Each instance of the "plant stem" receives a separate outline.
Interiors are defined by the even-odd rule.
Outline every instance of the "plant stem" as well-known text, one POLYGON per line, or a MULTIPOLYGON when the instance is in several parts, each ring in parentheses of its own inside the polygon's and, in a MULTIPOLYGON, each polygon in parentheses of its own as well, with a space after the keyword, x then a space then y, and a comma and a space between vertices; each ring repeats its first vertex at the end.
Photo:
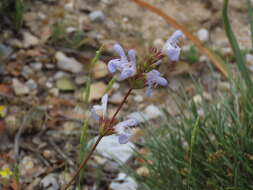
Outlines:
POLYGON ((110 122, 110 126, 109 124, 110 128, 112 124, 119 111, 120 111, 122 107, 126 101, 128 97, 133 89, 131 87, 126 94, 124 98, 117 109, 112 118, 110 122))
POLYGON ((72 184, 78 176, 80 172, 84 167, 87 163, 91 156, 95 150, 97 146, 103 137, 104 136, 99 136, 92 148, 91 150, 84 161, 81 164, 75 174, 70 181, 63 189, 63 190, 67 190, 72 184))
MULTIPOLYGON (((104 136, 102 135, 100 135, 97 140, 93 146, 91 150, 84 161, 81 164, 76 172, 72 178, 69 182, 62 190, 67 190, 72 184, 78 176, 81 171, 85 166, 95 150, 97 146, 101 140, 104 136)), ((132 90, 132 88, 130 88, 126 94, 124 98, 117 109, 110 121, 110 122, 109 126, 112 127, 111 125, 112 125, 115 118, 119 112, 126 101, 132 90)))

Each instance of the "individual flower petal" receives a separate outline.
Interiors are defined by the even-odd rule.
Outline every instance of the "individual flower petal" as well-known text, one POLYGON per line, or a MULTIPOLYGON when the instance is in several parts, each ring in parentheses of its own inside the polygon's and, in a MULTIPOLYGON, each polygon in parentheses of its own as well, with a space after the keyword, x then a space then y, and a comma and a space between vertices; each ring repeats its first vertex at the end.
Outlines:
POLYGON ((115 44, 113 47, 115 52, 120 55, 121 59, 122 60, 126 60, 127 62, 127 57, 124 51, 124 50, 120 44, 115 44))
POLYGON ((135 119, 129 119, 127 120, 126 120, 117 124, 114 128, 116 132, 119 136, 119 142, 120 144, 124 144, 128 142, 129 139, 132 135, 132 129, 130 127, 138 125, 138 121, 135 119))
POLYGON ((115 44, 114 46, 114 50, 119 54, 121 58, 119 59, 114 59, 108 62, 108 69, 111 73, 115 73, 117 70, 122 72, 121 73, 119 80, 124 80, 135 75, 136 73, 136 54, 135 50, 132 49, 128 51, 128 58, 126 55, 123 49, 119 44, 115 44))
POLYGON ((130 62, 132 62, 136 63, 136 51, 132 49, 128 51, 128 55, 130 62))
POLYGON ((108 94, 106 94, 102 97, 101 104, 102 105, 94 105, 92 109, 91 110, 92 116, 95 120, 99 120, 100 117, 103 117, 104 118, 106 114, 107 108, 108 98, 108 94))
POLYGON ((125 144, 129 141, 129 137, 130 139, 131 135, 122 134, 124 135, 120 135, 118 138, 119 143, 121 144, 125 144))
POLYGON ((146 74, 147 79, 147 83, 148 87, 146 92, 147 96, 151 96, 152 94, 152 87, 156 85, 167 86, 168 84, 167 80, 161 76, 160 72, 154 69, 152 70, 146 74))
POLYGON ((165 44, 164 48, 167 54, 172 61, 178 61, 181 50, 181 48, 177 45, 179 38, 180 38, 184 35, 183 34, 180 30, 176 30, 178 31, 175 31, 172 35, 167 41, 165 44))

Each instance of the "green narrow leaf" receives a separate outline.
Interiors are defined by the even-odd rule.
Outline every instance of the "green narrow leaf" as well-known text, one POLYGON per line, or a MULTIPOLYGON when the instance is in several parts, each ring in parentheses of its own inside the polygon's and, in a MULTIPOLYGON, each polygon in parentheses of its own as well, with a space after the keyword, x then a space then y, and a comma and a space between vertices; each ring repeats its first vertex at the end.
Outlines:
POLYGON ((236 57, 236 62, 239 70, 246 84, 251 95, 252 97, 253 95, 253 85, 252 80, 251 80, 249 71, 246 66, 244 57, 242 54, 235 36, 230 23, 228 15, 228 4, 229 0, 224 0, 223 13, 223 20, 226 33, 228 39, 235 55, 236 57))
POLYGON ((24 10, 24 4, 23 0, 16 0, 15 5, 15 12, 16 10, 15 15, 16 30, 17 28, 18 30, 21 26, 23 22, 24 10))
POLYGON ((101 55, 103 51, 103 47, 104 49, 103 45, 98 49, 100 50, 96 51, 96 55, 95 56, 92 60, 90 66, 91 71, 92 69, 95 65, 101 56, 101 55))
POLYGON ((108 93, 109 91, 112 87, 115 82, 116 82, 117 78, 114 76, 110 81, 107 86, 107 87, 105 91, 105 93, 108 93))
POLYGON ((91 83, 91 79, 89 78, 88 80, 87 78, 85 90, 85 95, 84 100, 85 104, 88 104, 90 95, 90 89, 91 83))
POLYGON ((251 1, 250 0, 246 0, 246 5, 248 9, 248 18, 250 25, 251 35, 252 49, 253 47, 253 9, 251 3, 251 1))

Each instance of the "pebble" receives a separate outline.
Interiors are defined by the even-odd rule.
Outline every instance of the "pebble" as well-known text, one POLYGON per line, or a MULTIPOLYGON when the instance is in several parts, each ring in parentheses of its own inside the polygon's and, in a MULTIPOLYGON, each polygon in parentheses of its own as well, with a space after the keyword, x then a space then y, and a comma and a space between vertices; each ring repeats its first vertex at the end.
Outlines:
POLYGON ((12 81, 12 85, 15 93, 17 95, 25 95, 29 93, 30 91, 30 89, 24 84, 20 81, 18 79, 14 78, 12 81))
POLYGON ((59 96, 59 89, 57 88, 51 88, 49 91, 49 93, 56 97, 59 96))
POLYGON ((98 22, 104 21, 105 20, 105 16, 104 13, 100 10, 96 10, 98 11, 94 11, 89 14, 89 19, 90 17, 91 21, 98 22))
POLYGON ((53 77, 55 80, 65 77, 68 77, 70 75, 67 73, 62 71, 58 71, 58 73, 57 71, 53 77))
POLYGON ((101 82, 97 82, 92 84, 91 83, 90 91, 90 95, 89 99, 90 101, 94 100, 98 100, 99 99, 103 96, 105 91, 107 87, 105 84, 106 83, 101 82))
POLYGON ((143 102, 144 98, 143 100, 143 96, 139 95, 135 95, 137 96, 133 96, 135 97, 133 98, 135 102, 139 102, 137 103, 143 102))
POLYGON ((119 170, 119 166, 118 163, 117 163, 113 161, 108 160, 107 162, 106 160, 106 162, 103 169, 107 172, 117 172, 119 170))
POLYGON ((52 82, 48 80, 45 84, 46 87, 48 88, 52 88, 54 86, 52 82))
POLYGON ((137 189, 137 185, 136 181, 132 178, 128 176, 124 173, 119 173, 117 177, 114 182, 111 183, 109 188, 111 189, 109 190, 135 190, 137 189))
POLYGON ((60 188, 58 182, 57 184, 56 176, 54 174, 50 174, 46 176, 41 180, 40 184, 43 188, 45 190, 59 190, 60 188))
POLYGON ((116 104, 120 104, 122 102, 123 98, 123 97, 122 93, 118 92, 114 94, 110 97, 109 101, 112 103, 116 104))
POLYGON ((27 78, 27 79, 31 77, 32 74, 33 76, 34 72, 30 67, 25 65, 23 68, 21 73, 23 77, 27 78))
POLYGON ((209 31, 207 29, 203 28, 199 30, 198 29, 197 35, 198 39, 202 42, 207 42, 209 39, 209 31))
POLYGON ((94 79, 100 79, 108 75, 109 72, 108 71, 106 63, 102 62, 103 61, 98 61, 95 65, 93 69, 94 73, 93 71, 93 75, 94 79))
POLYGON ((229 91, 231 88, 231 86, 229 82, 219 82, 218 85, 217 84, 219 90, 224 91, 229 91))
POLYGON ((0 56, 8 57, 12 54, 13 50, 12 48, 3 44, 0 44, 0 56))
POLYGON ((75 83, 78 85, 82 85, 87 81, 88 77, 84 75, 82 76, 77 76, 75 79, 75 83))
POLYGON ((247 63, 251 64, 252 66, 253 64, 253 54, 246 54, 246 59, 247 63))
POLYGON ((29 32, 23 32, 23 46, 24 48, 28 48, 32 46, 38 45, 39 43, 39 39, 35 36, 33 35, 29 32))
POLYGON ((148 106, 147 106, 144 112, 147 116, 149 119, 153 119, 158 117, 162 115, 162 113, 160 109, 156 106, 152 104, 148 106))
POLYGON ((139 167, 136 171, 137 174, 141 176, 148 176, 149 175, 149 171, 147 167, 143 166, 139 167))
POLYGON ((154 47, 158 48, 162 48, 164 46, 165 42, 164 43, 163 39, 159 38, 157 39, 155 39, 153 43, 154 47))
MULTIPOLYGON (((96 149, 97 152, 101 155, 110 159, 112 159, 124 163, 133 155, 135 146, 133 143, 129 142, 126 144, 119 144, 118 140, 118 136, 114 135, 109 135, 111 136, 106 136, 101 140, 96 149)), ((96 137, 90 141, 89 144, 94 143, 98 137, 96 137)))
POLYGON ((36 63, 31 63, 30 66, 33 70, 37 71, 41 71, 42 67, 43 67, 42 63, 38 62, 34 62, 36 63))
POLYGON ((141 123, 145 122, 149 120, 148 116, 144 113, 142 112, 134 112, 130 114, 126 117, 136 119, 137 121, 141 123))
POLYGON ((58 51, 55 56, 57 60, 57 65, 60 69, 74 73, 78 73, 82 71, 83 69, 83 68, 82 64, 77 61, 76 59, 68 57, 63 53, 59 51, 58 51))
POLYGON ((199 104, 202 103, 202 97, 198 94, 194 96, 193 99, 193 100, 195 104, 199 104))
POLYGON ((68 121, 64 123, 63 126, 64 133, 68 135, 73 133, 73 131, 77 129, 77 124, 76 123, 71 121, 68 121))
POLYGON ((30 79, 24 84, 31 90, 37 89, 38 85, 37 84, 33 79, 30 79))
POLYGON ((33 169, 35 165, 35 160, 32 158, 28 156, 25 156, 21 161, 19 166, 20 172, 20 173, 22 176, 26 176, 27 173, 30 173, 31 169, 33 169))
POLYGON ((64 91, 71 91, 75 90, 75 86, 73 82, 70 78, 64 77, 62 78, 57 79, 56 84, 56 86, 59 90, 64 91))

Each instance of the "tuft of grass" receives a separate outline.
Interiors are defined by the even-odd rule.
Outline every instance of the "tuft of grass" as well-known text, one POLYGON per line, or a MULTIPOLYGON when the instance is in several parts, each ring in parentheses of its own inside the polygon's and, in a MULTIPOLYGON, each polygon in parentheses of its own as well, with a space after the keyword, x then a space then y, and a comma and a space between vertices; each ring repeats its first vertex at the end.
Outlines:
POLYGON ((138 175, 134 170, 132 174, 138 181, 140 190, 169 190, 182 189, 201 190, 205 189, 212 190, 234 189, 239 190, 249 190, 253 188, 253 183, 252 179, 253 173, 253 142, 252 138, 253 130, 252 125, 253 117, 252 102, 246 100, 250 97, 243 94, 238 98, 238 90, 229 96, 225 96, 219 102, 211 104, 205 101, 202 105, 191 104, 190 114, 186 117, 183 113, 177 118, 166 113, 167 117, 165 121, 157 128, 153 126, 146 126, 149 130, 145 141, 141 146, 148 150, 149 153, 145 155, 137 154, 144 161, 144 165, 149 169, 149 175, 143 176, 138 175), (200 117, 197 112, 198 108, 202 108, 205 114, 200 117))
POLYGON ((25 11, 25 5, 23 0, 2 0, 0 3, 0 17, 2 18, 3 22, 0 23, 0 27, 2 24, 2 26, 6 25, 11 28, 17 30, 19 30, 23 23, 23 18, 25 11))

